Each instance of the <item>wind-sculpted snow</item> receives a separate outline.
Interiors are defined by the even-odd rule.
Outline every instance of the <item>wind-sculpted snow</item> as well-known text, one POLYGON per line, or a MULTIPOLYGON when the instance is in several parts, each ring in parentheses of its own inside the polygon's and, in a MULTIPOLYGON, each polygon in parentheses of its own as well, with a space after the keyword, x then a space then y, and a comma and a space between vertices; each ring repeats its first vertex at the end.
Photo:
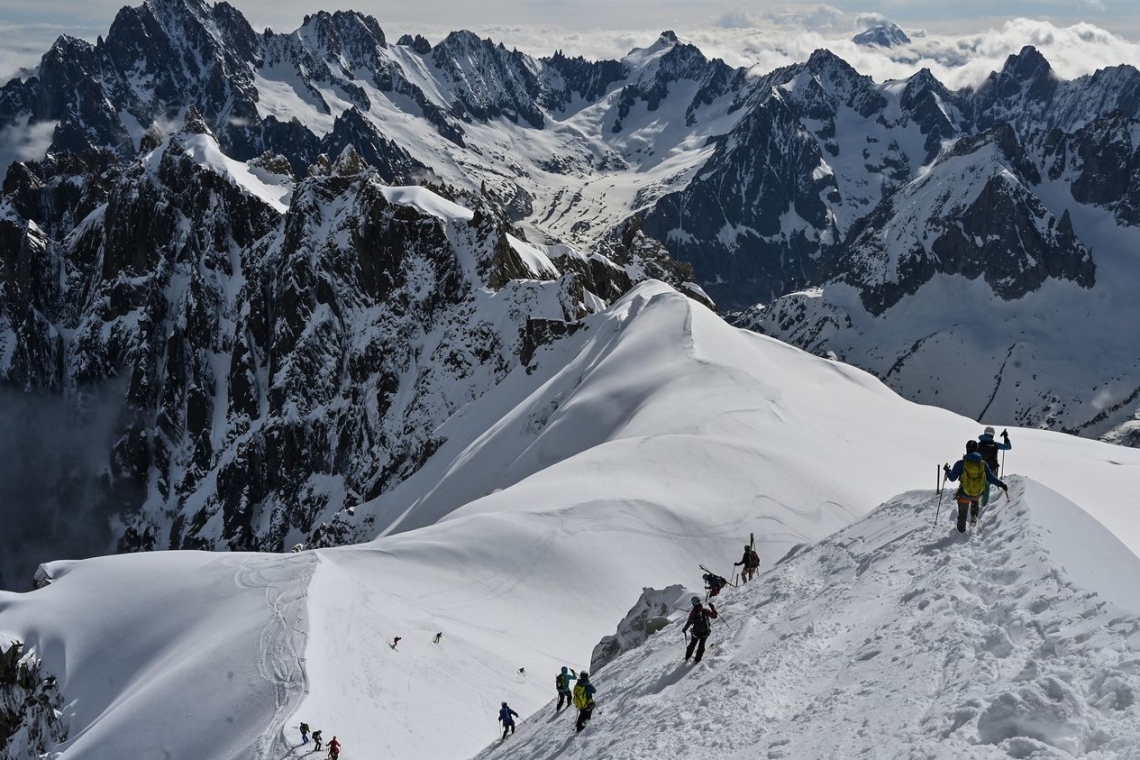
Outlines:
POLYGON ((935 498, 914 492, 895 498, 855 524, 815 546, 801 546, 755 582, 723 593, 704 662, 683 664, 682 609, 672 624, 650 637, 645 645, 592 674, 598 707, 583 734, 573 733, 573 709, 556 716, 552 702, 522 723, 518 734, 478 757, 629 758, 797 758, 864 755, 878 757, 1129 757, 1140 741, 1140 595, 1128 579, 1140 570, 1140 561, 1077 506, 1033 481, 1014 477, 1010 500, 993 504, 980 532, 959 534, 947 519, 946 503, 935 525, 935 498), (1088 574, 1086 568, 1112 566, 1109 575, 1088 574))

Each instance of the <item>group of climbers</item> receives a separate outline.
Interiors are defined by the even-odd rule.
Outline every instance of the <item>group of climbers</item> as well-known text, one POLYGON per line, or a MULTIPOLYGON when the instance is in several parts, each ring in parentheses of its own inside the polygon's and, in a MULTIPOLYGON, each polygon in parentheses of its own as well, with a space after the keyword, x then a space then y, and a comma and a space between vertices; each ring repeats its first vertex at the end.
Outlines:
MULTIPOLYGON (((995 429, 987 426, 982 435, 967 442, 965 455, 952 466, 944 464, 944 478, 960 484, 955 496, 958 506, 957 527, 960 532, 965 532, 967 524, 976 525, 990 498, 991 484, 1008 493, 1008 487, 996 474, 1001 470, 997 452, 1012 450, 1007 430, 1001 433, 1002 443, 995 441, 995 429)), ((579 710, 574 724, 576 732, 582 731, 594 712, 596 690, 587 673, 564 666, 556 676, 557 714, 565 707, 574 706, 579 710)), ((702 602, 700 596, 692 596, 690 609, 682 631, 687 640, 683 661, 698 663, 702 660, 708 639, 712 631, 712 621, 720 616, 714 604, 702 602)), ((733 567, 741 567, 741 582, 746 583, 754 578, 760 565, 754 538, 744 548, 743 556, 733 567)), ((701 565, 703 579, 709 598, 716 597, 726 587, 732 583, 701 565)), ((502 741, 515 732, 518 714, 503 700, 497 719, 503 725, 502 741)), ((335 760, 339 755, 340 746, 335 736, 328 746, 330 759, 335 760)), ((301 723, 302 741, 308 743, 308 725, 301 723)), ((313 733, 317 751, 321 749, 320 730, 313 733)), ((433 637, 433 643, 440 643, 442 631, 433 637)), ((401 638, 396 636, 390 646, 395 649, 401 638)), ((518 673, 525 676, 525 668, 519 668, 518 673)))
MULTIPOLYGON (((327 749, 327 753, 329 760, 338 760, 341 746, 335 734, 328 744, 327 749)), ((324 748, 322 734, 322 730, 316 730, 312 732, 312 738, 314 742, 313 752, 319 752, 324 748)), ((310 728, 307 723, 302 722, 299 727, 302 739, 302 744, 308 744, 310 728)))
POLYGON ((967 520, 971 526, 977 525, 982 512, 989 502, 991 484, 1008 493, 1008 486, 996 476, 1000 469, 998 452, 1012 450, 1012 445, 1007 431, 1003 430, 1001 434, 1003 443, 994 441, 995 429, 987 426, 979 438, 966 441, 966 454, 952 466, 943 464, 944 477, 953 482, 960 482, 955 497, 958 507, 957 526, 958 532, 966 532, 967 520))

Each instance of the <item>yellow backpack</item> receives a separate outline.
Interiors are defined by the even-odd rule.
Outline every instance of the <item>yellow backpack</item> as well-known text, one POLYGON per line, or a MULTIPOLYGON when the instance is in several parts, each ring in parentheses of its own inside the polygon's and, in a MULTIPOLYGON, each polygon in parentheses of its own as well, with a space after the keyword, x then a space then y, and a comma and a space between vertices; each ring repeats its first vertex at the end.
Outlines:
POLYGON ((573 692, 574 703, 575 707, 581 709, 586 707, 593 701, 587 692, 586 688, 581 684, 579 684, 574 687, 573 692))
POLYGON ((965 459, 963 463, 961 482, 961 491, 965 496, 974 497, 980 496, 985 489, 987 481, 984 462, 965 459))

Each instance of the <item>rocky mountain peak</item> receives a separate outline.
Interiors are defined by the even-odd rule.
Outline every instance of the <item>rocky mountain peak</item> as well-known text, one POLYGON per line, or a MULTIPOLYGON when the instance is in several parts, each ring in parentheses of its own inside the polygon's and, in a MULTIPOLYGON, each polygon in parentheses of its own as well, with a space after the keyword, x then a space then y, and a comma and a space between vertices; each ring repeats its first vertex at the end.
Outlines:
POLYGON ((374 53, 375 49, 387 47, 386 37, 376 18, 353 11, 336 11, 332 13, 321 11, 315 14, 306 16, 300 31, 306 38, 313 39, 319 48, 334 56, 343 55, 352 62, 368 60, 374 53))
POLYGON ((209 127, 201 113, 196 106, 191 105, 187 111, 181 132, 187 134, 204 134, 214 137, 212 130, 209 127))
POLYGON ((420 55, 425 55, 431 52, 432 46, 428 40, 419 34, 414 36, 404 33, 397 42, 397 45, 409 47, 420 55))
POLYGON ((1033 82, 1041 78, 1053 75, 1052 67, 1044 56, 1034 46, 1025 46, 1018 54, 1007 57, 1001 73, 1023 82, 1033 82))
POLYGON ((1038 170, 1026 154, 1025 149, 1015 129, 1008 123, 1002 122, 978 134, 963 137, 947 150, 945 159, 958 156, 966 156, 977 152, 988 145, 993 145, 997 150, 999 159, 1025 180, 1033 184, 1039 184, 1041 180, 1038 170))
POLYGON ((984 103, 992 101, 1008 101, 1018 99, 1026 101, 1048 101, 1057 87, 1058 81, 1048 62, 1037 49, 1031 46, 1026 46, 1017 54, 1008 57, 1001 71, 992 73, 977 90, 977 95, 984 103))
POLYGON ((855 44, 867 47, 883 47, 887 48, 910 44, 911 40, 900 27, 890 22, 886 22, 870 28, 854 36, 852 40, 855 44))

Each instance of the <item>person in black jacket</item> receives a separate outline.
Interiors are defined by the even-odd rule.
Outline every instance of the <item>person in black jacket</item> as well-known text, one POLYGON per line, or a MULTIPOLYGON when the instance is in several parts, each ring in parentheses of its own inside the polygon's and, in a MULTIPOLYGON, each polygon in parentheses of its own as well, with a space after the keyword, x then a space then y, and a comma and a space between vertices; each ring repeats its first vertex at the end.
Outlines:
MULTIPOLYGON (((994 439, 995 431, 993 427, 987 426, 984 430, 983 434, 978 437, 978 452, 989 467, 994 476, 1000 478, 1000 468, 998 452, 1013 449, 1007 431, 1003 430, 1001 434, 1003 442, 998 444, 994 439)), ((983 508, 988 505, 990 493, 988 482, 981 499, 981 504, 983 508)))
POLYGON ((734 566, 742 566, 741 577, 742 584, 748 582, 753 576, 757 570, 759 565, 759 559, 757 555, 750 545, 745 545, 743 555, 741 561, 734 563, 734 566))
POLYGON ((506 739, 508 732, 513 734, 515 731, 515 726, 514 717, 518 717, 518 714, 510 708, 505 701, 501 703, 498 720, 503 723, 503 734, 502 739, 506 739))
POLYGON ((711 602, 706 610, 698 596, 692 596, 692 608, 682 632, 687 634, 691 627, 692 631, 686 650, 685 657, 686 662, 695 654, 694 662, 699 663, 703 657, 706 641, 711 632, 711 619, 719 616, 714 606, 711 602))

